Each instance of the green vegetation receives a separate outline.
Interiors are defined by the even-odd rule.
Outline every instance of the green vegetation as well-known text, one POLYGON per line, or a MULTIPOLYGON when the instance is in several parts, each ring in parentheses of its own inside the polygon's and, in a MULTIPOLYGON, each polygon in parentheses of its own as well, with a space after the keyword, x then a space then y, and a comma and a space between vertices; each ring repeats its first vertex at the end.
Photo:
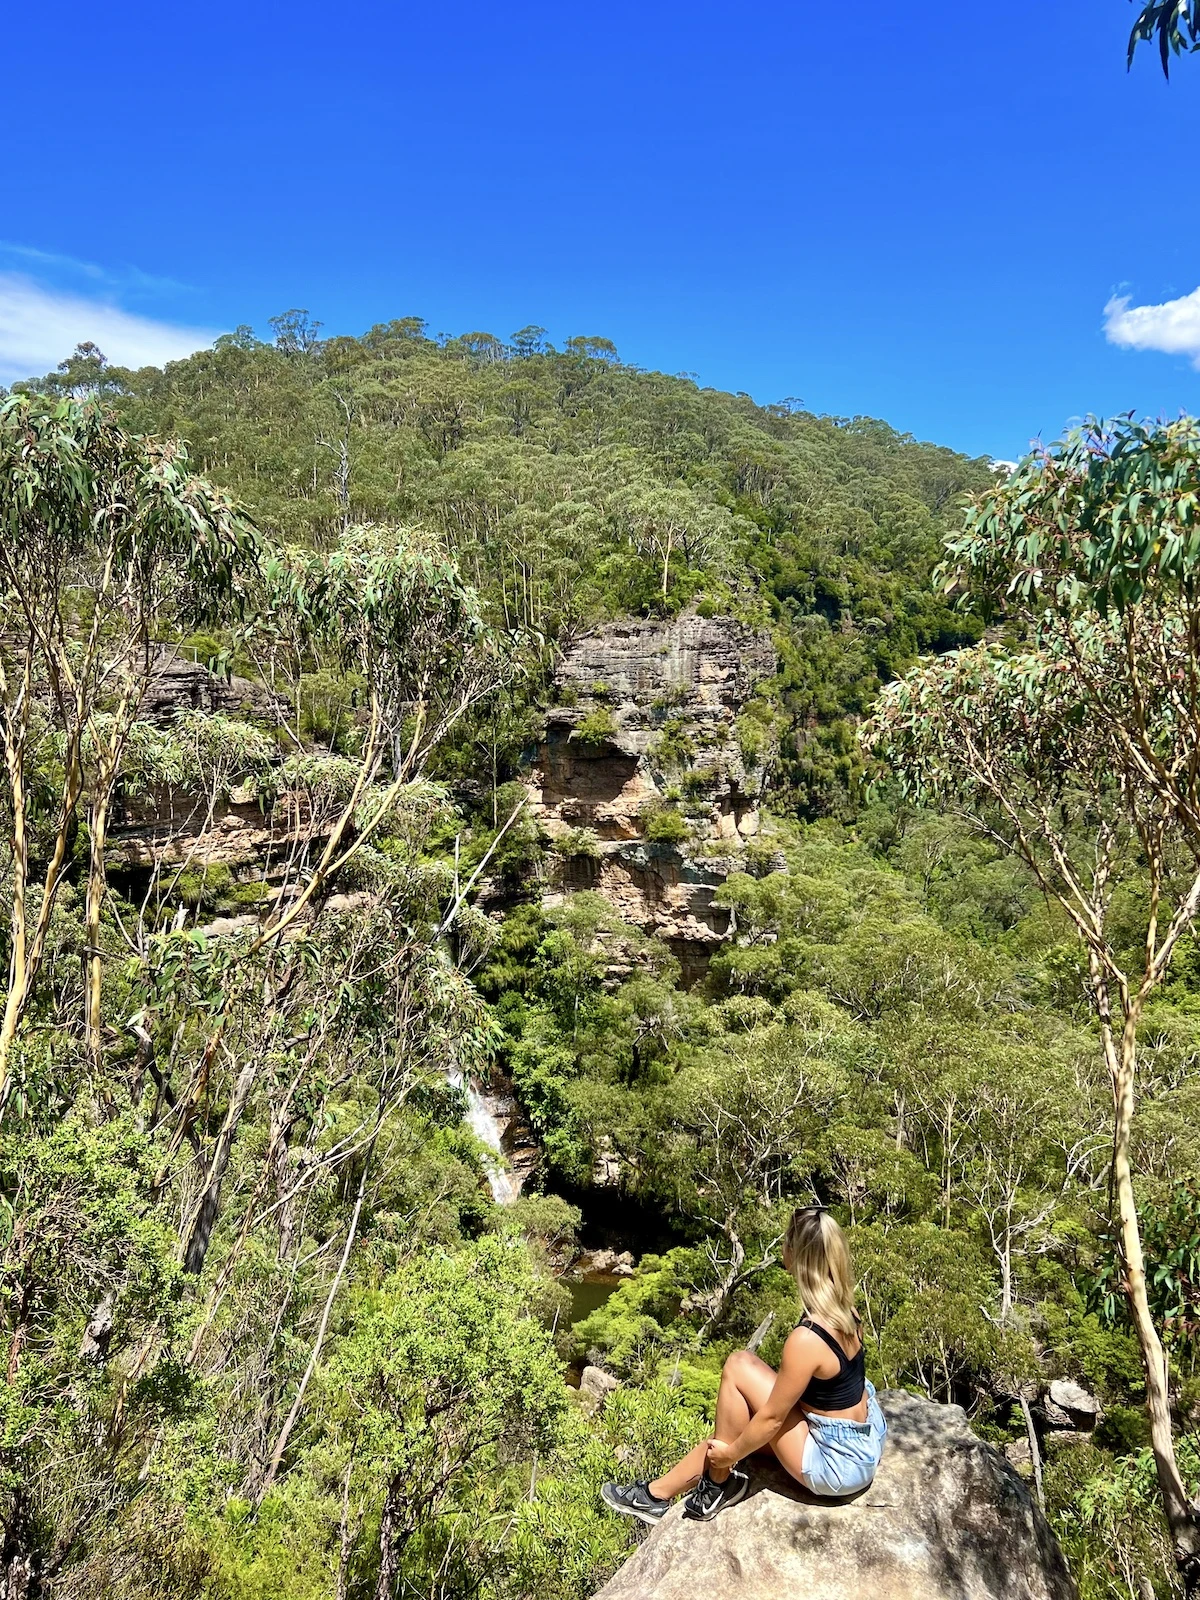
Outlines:
POLYGON ((683 842, 689 834, 685 818, 671 804, 660 804, 643 813, 645 833, 646 838, 653 842, 673 844, 683 842))
MULTIPOLYGON (((197 468, 229 488, 276 537, 323 550, 353 523, 419 525, 447 544, 496 627, 529 630, 549 640, 611 616, 671 614, 693 603, 708 613, 733 611, 774 627, 782 665, 769 700, 779 735, 778 808, 802 817, 851 813, 862 767, 852 729, 881 685, 925 652, 976 640, 980 626, 936 593, 928 580, 945 534, 956 527, 962 494, 990 484, 988 464, 913 440, 870 418, 828 418, 700 388, 691 381, 627 367, 606 340, 571 339, 562 351, 521 334, 506 344, 486 333, 434 341, 417 318, 382 324, 359 338, 318 339, 304 312, 277 318, 274 344, 241 329, 187 360, 134 373, 107 367, 93 350, 35 386, 54 394, 102 393, 130 429, 186 439, 197 468)), ((301 736, 328 743, 347 722, 319 671, 296 693, 301 736)), ((511 775, 529 740, 518 711, 517 726, 484 725, 479 740, 498 782, 511 775)))
POLYGON ((585 714, 569 736, 582 744, 599 747, 606 744, 616 737, 618 730, 617 724, 612 712, 605 705, 597 705, 585 714))
POLYGON ((653 741, 648 752, 651 760, 668 771, 686 768, 696 755, 696 746, 686 719, 677 715, 667 718, 658 734, 653 741))
POLYGON ((581 857, 594 860, 600 857, 599 842, 595 832, 588 828, 573 828, 555 842, 555 848, 565 858, 581 857))
MULTIPOLYGON (((1071 1377, 1103 1402, 1101 1428, 1045 1454, 1044 1497, 1088 1600, 1175 1592, 1198 1483, 1200 1091, 1195 554, 1200 435, 1192 422, 1069 439, 996 489, 986 468, 870 423, 800 415, 623 367, 604 340, 429 340, 415 321, 323 343, 297 312, 268 347, 243 331, 166 372, 114 373, 89 352, 0 410, 0 568, 7 614, 40 621, 3 634, 5 1085, 0 1106, 0 1488, 6 1581, 57 1586, 82 1600, 158 1595, 586 1600, 631 1544, 596 1502, 603 1476, 652 1472, 704 1433, 723 1356, 773 1312, 763 1354, 776 1358, 794 1302, 777 1243, 792 1206, 819 1197, 853 1228, 872 1378, 960 1402, 997 1445, 1026 1441, 1022 1399, 1071 1377), (551 643, 586 623, 695 605, 772 625, 781 669, 738 719, 747 760, 782 746, 761 836, 731 850, 717 901, 732 929, 698 985, 682 988, 680 958, 593 893, 542 896, 563 857, 598 854, 587 828, 549 845, 516 777, 538 734, 551 643), (508 1079, 540 1147, 538 1175, 517 1205, 493 1203, 487 1154, 463 1120, 471 1080, 508 1079), (602 1210, 625 1217, 638 1270, 574 1330, 555 1271, 602 1210), (162 644, 248 674, 247 713, 139 712, 162 644), (566 1388, 567 1362, 594 1352, 623 1382, 595 1417, 566 1388), (888 681, 866 741, 889 758, 868 795, 856 727, 888 681), (930 582, 944 539, 975 612, 930 582), (214 912, 252 912, 241 932, 204 933, 214 912), (192 457, 128 431, 185 435, 192 457), (213 491, 191 460, 247 502, 213 491)), ((644 819, 656 862, 671 862, 710 773, 674 703, 663 703, 658 756, 678 788, 644 819)), ((594 693, 575 736, 605 742, 616 730, 607 698, 594 693)))
POLYGON ((1113 1163, 1126 1291, 1142 1354, 1149 1422, 1159 1485, 1183 1576, 1200 1572, 1200 1522, 1175 1457, 1166 1356, 1151 1310, 1133 1179, 1134 1107, 1148 1010, 1166 980, 1179 940, 1190 938, 1200 904, 1200 611, 1195 592, 1194 528, 1200 519, 1200 424, 1184 419, 1152 428, 1123 420, 1111 428, 1092 424, 1031 460, 971 512, 963 537, 949 545, 950 569, 992 605, 1016 593, 1032 603, 1027 638, 1014 645, 984 645, 921 669, 888 691, 868 735, 912 797, 959 805, 1021 861, 1078 937, 1087 963, 1087 995, 1099 1029, 1114 1104, 1113 1163), (1122 890, 1141 900, 1144 930, 1139 951, 1129 950, 1127 925, 1117 909, 1122 890))
POLYGON ((1150 0, 1140 12, 1131 32, 1128 48, 1128 61, 1131 66, 1139 43, 1155 41, 1164 75, 1169 78, 1171 56, 1200 50, 1200 0, 1150 0))

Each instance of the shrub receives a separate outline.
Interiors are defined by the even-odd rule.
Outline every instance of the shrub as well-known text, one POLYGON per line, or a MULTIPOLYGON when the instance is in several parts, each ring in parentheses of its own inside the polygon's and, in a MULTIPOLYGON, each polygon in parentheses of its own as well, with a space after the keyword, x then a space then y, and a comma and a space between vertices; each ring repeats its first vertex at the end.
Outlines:
POLYGON ((691 770, 684 774, 682 781, 683 794, 693 797, 699 796, 714 787, 719 780, 720 774, 716 767, 704 767, 691 770))
POLYGON ((269 885, 259 879, 251 882, 233 884, 225 898, 231 904, 247 910, 256 908, 270 899, 271 892, 269 885))
POLYGON ((503 1212, 501 1220, 506 1224, 510 1223, 526 1236, 553 1248, 575 1247, 583 1218, 580 1210, 555 1194, 535 1194, 523 1196, 503 1212))
POLYGON ((688 837, 688 827, 682 816, 675 810, 664 806, 650 812, 646 819, 646 837, 653 842, 662 843, 680 843, 688 837))
POLYGON ((223 654, 224 648, 218 639, 210 634, 194 633, 181 642, 178 647, 178 653, 184 659, 193 661, 212 670, 215 663, 219 662, 223 654))
POLYGON ((356 731, 357 706, 366 689, 365 680, 356 674, 338 674, 325 667, 315 672, 303 675, 300 681, 300 730, 302 737, 326 745, 343 753, 353 745, 356 731))
POLYGON ((685 768, 696 755, 696 745, 686 718, 677 716, 667 720, 661 732, 647 752, 651 759, 666 768, 685 768))
POLYGON ((196 910, 215 910, 228 899, 234 887, 232 875, 228 866, 216 864, 184 872, 179 877, 175 886, 175 892, 184 905, 196 910))
POLYGON ((772 741, 775 718, 775 713, 770 703, 762 699, 752 699, 736 719, 736 734, 743 761, 747 770, 752 770, 760 765, 772 741))
POLYGON ((612 713, 606 706, 600 705, 588 712, 570 735, 571 740, 593 746, 602 746, 615 738, 618 732, 617 724, 612 713))
POLYGON ((576 857, 585 857, 589 859, 598 859, 600 855, 598 838, 594 831, 585 827, 572 829, 556 841, 554 848, 565 859, 576 857))
POLYGON ((652 712, 663 714, 686 702, 688 695, 687 687, 680 685, 669 685, 662 694, 654 698, 651 704, 652 712))

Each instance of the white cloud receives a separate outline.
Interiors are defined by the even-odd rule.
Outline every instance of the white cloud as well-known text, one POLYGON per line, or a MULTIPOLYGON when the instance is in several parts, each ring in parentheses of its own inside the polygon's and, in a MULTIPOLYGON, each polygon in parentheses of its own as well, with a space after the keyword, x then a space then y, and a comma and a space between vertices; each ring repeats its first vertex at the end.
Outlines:
MULTIPOLYGON (((9 241, 0 240, 0 263, 6 257, 15 259, 16 264, 12 270, 22 271, 21 263, 33 263, 26 269, 54 279, 60 275, 88 280, 102 286, 103 290, 113 295, 142 296, 186 294, 195 292, 193 287, 170 278, 149 274, 134 266, 126 266, 113 269, 61 253, 51 252, 9 241)), ((0 265, 0 275, 5 269, 0 265)))
POLYGON ((1130 306, 1129 297, 1112 297, 1105 308, 1105 332, 1109 342, 1127 348, 1190 356, 1196 369, 1200 371, 1200 286, 1188 295, 1156 305, 1130 306))
POLYGON ((0 272, 0 383, 9 384, 17 379, 39 376, 54 369, 80 342, 95 342, 113 364, 135 368, 181 358, 211 344, 216 335, 210 330, 183 327, 128 313, 109 303, 42 287, 23 275, 0 272))

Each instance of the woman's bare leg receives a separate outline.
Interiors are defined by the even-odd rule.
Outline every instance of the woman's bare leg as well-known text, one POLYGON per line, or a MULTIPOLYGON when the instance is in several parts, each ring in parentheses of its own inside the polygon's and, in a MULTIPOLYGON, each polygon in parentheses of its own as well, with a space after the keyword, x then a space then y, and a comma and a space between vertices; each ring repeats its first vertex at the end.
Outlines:
POLYGON ((708 1441, 704 1440, 694 1448, 661 1478, 650 1481, 647 1486, 651 1494, 662 1499, 670 1499, 690 1489, 698 1482, 704 1471, 708 1445, 708 1441))
MULTIPOLYGON (((740 1350, 731 1354, 724 1363, 716 1408, 715 1437, 730 1442, 738 1437, 754 1414, 764 1405, 776 1380, 775 1370, 750 1351, 740 1350)), ((649 1492, 660 1498, 671 1498, 691 1488, 704 1472, 708 1441, 704 1441, 687 1454, 678 1464, 660 1478, 649 1482, 649 1492)), ((711 1474, 715 1481, 723 1481, 727 1472, 711 1474)), ((802 1454, 803 1437, 798 1442, 802 1454)), ((796 1452, 789 1448, 789 1457, 796 1452)))

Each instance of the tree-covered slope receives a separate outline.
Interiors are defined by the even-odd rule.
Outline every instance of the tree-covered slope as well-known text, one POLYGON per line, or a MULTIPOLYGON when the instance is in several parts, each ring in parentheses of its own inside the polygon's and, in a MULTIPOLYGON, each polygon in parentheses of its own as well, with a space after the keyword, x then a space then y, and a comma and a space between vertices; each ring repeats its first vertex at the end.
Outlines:
POLYGON ((506 345, 485 333, 433 339, 413 317, 380 325, 359 338, 321 339, 301 312, 276 318, 273 344, 243 329, 187 360, 133 373, 105 368, 95 353, 78 355, 36 386, 50 392, 105 393, 132 429, 187 440, 198 469, 239 496, 266 529, 283 538, 323 548, 348 522, 417 522, 442 534, 499 622, 557 638, 608 616, 671 613, 689 602, 769 618, 777 624, 781 749, 776 804, 804 816, 842 808, 857 767, 846 719, 863 714, 878 687, 922 653, 974 639, 976 626, 933 593, 928 580, 944 535, 956 522, 964 493, 990 482, 989 465, 901 434, 873 418, 820 418, 791 401, 771 406, 623 364, 607 340, 578 338, 557 352, 536 328, 521 331, 506 345))

